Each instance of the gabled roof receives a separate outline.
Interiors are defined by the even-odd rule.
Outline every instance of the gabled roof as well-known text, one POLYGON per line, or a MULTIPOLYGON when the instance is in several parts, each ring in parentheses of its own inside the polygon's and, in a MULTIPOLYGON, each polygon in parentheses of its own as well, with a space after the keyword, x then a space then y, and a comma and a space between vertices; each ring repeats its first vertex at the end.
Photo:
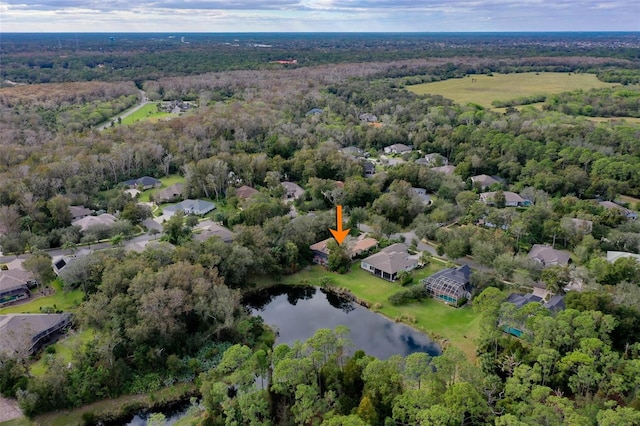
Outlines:
POLYGON ((254 194, 259 192, 255 189, 249 186, 245 185, 242 186, 236 189, 236 193, 237 197, 244 199, 247 199, 249 198, 254 194))
POLYGON ((570 259, 570 253, 558 250, 546 245, 534 244, 531 249, 528 255, 529 258, 536 260, 546 265, 567 265, 570 259))
POLYGON ((450 268, 444 269, 433 274, 425 280, 428 281, 435 280, 441 278, 445 278, 450 281, 460 286, 466 286, 469 282, 471 273, 471 269, 468 265, 464 265, 457 268, 450 268))
MULTIPOLYGON (((357 239, 355 239, 349 235, 345 241, 350 249, 351 258, 362 252, 370 249, 377 246, 378 242, 376 239, 362 236, 357 239)), ((327 245, 333 238, 329 238, 313 244, 309 247, 311 251, 316 251, 328 255, 329 253, 327 245)))
POLYGON ((320 114, 324 112, 324 110, 320 108, 314 108, 305 113, 307 114, 305 115, 311 115, 320 114))
POLYGON ((362 261, 388 274, 392 275, 413 266, 418 262, 414 259, 410 259, 409 256, 406 245, 402 243, 397 243, 383 249, 379 252, 368 257, 362 261))

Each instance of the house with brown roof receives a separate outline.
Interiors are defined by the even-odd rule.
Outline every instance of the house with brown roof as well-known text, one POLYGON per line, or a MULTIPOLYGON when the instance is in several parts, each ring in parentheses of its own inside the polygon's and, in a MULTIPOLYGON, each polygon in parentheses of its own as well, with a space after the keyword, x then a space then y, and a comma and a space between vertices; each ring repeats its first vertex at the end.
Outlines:
MULTIPOLYGON (((376 239, 362 235, 356 239, 352 237, 348 236, 342 244, 346 244, 349 249, 351 259, 377 246, 378 242, 376 239)), ((327 265, 329 256, 328 243, 334 239, 329 237, 328 239, 321 241, 310 246, 310 249, 313 254, 313 262, 322 265, 327 265)))
POLYGON ((441 166, 448 166, 449 162, 448 158, 438 153, 430 153, 419 159, 414 162, 418 164, 423 165, 430 167, 441 166))
POLYGON ((414 269, 418 266, 418 261, 416 257, 409 255, 408 250, 406 245, 402 243, 397 243, 383 249, 379 252, 372 255, 362 260, 361 264, 361 268, 380 278, 390 281, 394 281, 398 278, 398 274, 402 271, 410 271, 414 269))
POLYGON ((570 261, 570 254, 567 252, 555 249, 548 245, 534 244, 527 256, 529 258, 535 260, 545 266, 552 266, 556 265, 561 266, 566 266, 570 261))
POLYGON ((250 197, 258 192, 257 190, 249 186, 245 185, 242 186, 236 189, 236 194, 238 198, 245 199, 249 199, 250 197))
POLYGON ((184 188, 184 184, 180 183, 175 184, 156 192, 153 196, 153 201, 158 204, 162 203, 173 202, 177 201, 182 200, 182 193, 184 188))

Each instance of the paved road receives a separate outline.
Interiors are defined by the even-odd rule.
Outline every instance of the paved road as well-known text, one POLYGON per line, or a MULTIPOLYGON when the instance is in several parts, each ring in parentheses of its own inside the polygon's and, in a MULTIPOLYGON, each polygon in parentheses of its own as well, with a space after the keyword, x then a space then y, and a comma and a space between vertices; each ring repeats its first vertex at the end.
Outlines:
POLYGON ((139 90, 141 100, 139 104, 108 120, 104 123, 96 127, 97 130, 101 131, 111 127, 111 122, 113 121, 117 122, 118 118, 124 119, 126 117, 132 114, 137 111, 144 106, 151 103, 143 90, 139 90))

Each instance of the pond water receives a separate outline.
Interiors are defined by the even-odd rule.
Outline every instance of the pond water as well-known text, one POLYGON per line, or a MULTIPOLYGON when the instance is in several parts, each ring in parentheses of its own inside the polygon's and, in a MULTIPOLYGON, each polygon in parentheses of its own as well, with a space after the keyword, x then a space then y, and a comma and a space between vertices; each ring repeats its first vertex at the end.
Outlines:
POLYGON ((339 325, 345 325, 351 330, 350 337, 354 345, 353 350, 362 349, 368 354, 383 360, 397 354, 405 356, 415 352, 425 352, 431 355, 439 355, 441 351, 438 345, 425 335, 403 324, 396 323, 368 309, 320 288, 308 286, 286 286, 282 285, 264 289, 245 297, 244 304, 254 315, 260 315, 266 324, 271 326, 278 332, 277 343, 291 344, 297 340, 303 341, 310 337, 320 328, 334 328, 339 325))
MULTIPOLYGON (((190 404, 180 408, 176 411, 172 411, 168 413, 165 413, 165 422, 163 426, 170 426, 172 425, 188 414, 190 404)), ((147 426, 149 418, 151 413, 137 413, 129 422, 124 425, 128 426, 147 426)))

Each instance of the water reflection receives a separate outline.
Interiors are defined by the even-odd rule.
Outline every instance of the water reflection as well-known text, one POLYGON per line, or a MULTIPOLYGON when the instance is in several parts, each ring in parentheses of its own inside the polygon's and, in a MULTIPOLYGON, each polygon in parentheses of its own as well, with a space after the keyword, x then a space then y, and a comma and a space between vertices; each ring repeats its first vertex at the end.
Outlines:
POLYGON ((351 331, 350 337, 354 344, 354 349, 362 349, 367 353, 381 359, 386 359, 393 355, 398 354, 405 356, 414 352, 425 352, 437 356, 440 352, 438 345, 426 336, 405 325, 393 322, 380 315, 338 296, 321 291, 313 287, 287 286, 276 286, 253 294, 244 300, 245 306, 254 314, 262 316, 266 324, 273 326, 279 331, 277 342, 290 344, 297 340, 305 340, 313 335, 319 328, 334 328, 339 325, 346 325, 351 331))

